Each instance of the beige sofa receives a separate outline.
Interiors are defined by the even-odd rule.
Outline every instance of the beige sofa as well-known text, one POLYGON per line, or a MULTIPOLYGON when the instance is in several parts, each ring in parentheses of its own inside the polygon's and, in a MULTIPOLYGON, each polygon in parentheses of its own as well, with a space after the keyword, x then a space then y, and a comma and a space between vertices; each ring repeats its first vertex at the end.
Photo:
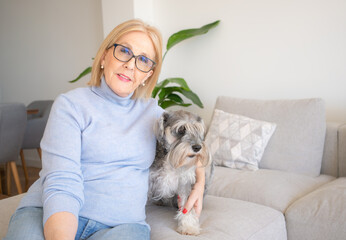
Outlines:
MULTIPOLYGON (((219 97, 214 108, 227 112, 265 121, 276 123, 276 129, 267 146, 259 165, 260 169, 256 171, 239 170, 216 165, 214 178, 204 202, 204 207, 200 220, 202 231, 200 235, 195 237, 181 235, 176 232, 175 209, 151 205, 147 205, 147 220, 152 229, 152 239, 252 239, 305 240, 346 239, 346 124, 326 123, 324 104, 321 99, 283 100, 270 101, 239 99, 227 97, 219 97)), ((5 235, 9 219, 21 199, 21 195, 0 201, 0 239, 5 235)))

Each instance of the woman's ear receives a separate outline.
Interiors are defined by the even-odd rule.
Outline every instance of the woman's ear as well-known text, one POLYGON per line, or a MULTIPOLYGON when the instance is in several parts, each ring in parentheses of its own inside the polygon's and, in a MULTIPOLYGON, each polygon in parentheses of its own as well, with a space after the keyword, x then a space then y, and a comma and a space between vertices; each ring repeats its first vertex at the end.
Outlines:
POLYGON ((105 55, 106 57, 107 49, 102 55, 100 64, 102 67, 105 63, 105 55))
POLYGON ((153 74, 153 70, 151 70, 151 71, 147 73, 147 74, 142 81, 141 84, 145 84, 145 83, 149 77, 153 74))
POLYGON ((153 70, 150 70, 147 74, 145 78, 144 79, 145 82, 149 77, 151 77, 153 73, 153 70))

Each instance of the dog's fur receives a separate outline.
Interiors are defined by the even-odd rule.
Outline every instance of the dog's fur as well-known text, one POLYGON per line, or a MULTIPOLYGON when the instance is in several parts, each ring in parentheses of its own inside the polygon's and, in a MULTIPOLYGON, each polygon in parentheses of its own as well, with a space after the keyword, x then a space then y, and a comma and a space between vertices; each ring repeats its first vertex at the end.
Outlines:
MULTIPOLYGON (((211 166, 210 171, 206 172, 206 189, 213 173, 213 166, 210 155, 204 142, 205 131, 205 126, 201 118, 189 112, 180 110, 173 112, 164 112, 154 127, 155 134, 157 138, 157 143, 155 160, 150 169, 149 192, 149 200, 160 205, 166 205, 177 206, 177 196, 180 197, 179 202, 182 207, 184 206, 196 181, 195 174, 198 160, 204 167, 211 166)), ((194 209, 185 214, 179 209, 175 218, 178 220, 178 227, 177 231, 182 234, 193 235, 198 235, 200 232, 199 220, 194 209)))

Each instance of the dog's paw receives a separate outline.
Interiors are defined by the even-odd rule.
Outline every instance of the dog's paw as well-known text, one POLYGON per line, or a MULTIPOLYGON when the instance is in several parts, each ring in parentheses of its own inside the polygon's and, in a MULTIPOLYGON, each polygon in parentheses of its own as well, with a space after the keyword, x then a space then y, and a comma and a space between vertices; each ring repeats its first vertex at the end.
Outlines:
POLYGON ((178 226, 177 231, 179 233, 185 235, 199 235, 201 230, 199 226, 187 226, 181 225, 183 226, 178 226))
POLYGON ((190 213, 184 214, 180 211, 178 213, 176 217, 176 218, 178 221, 178 225, 177 232, 184 235, 199 235, 201 230, 199 223, 199 219, 195 214, 194 210, 192 209, 190 213))

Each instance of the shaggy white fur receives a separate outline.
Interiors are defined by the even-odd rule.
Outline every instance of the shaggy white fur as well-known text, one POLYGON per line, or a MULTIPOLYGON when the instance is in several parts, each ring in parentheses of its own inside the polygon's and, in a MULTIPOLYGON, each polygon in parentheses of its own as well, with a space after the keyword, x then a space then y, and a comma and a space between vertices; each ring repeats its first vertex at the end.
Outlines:
MULTIPOLYGON (((149 186, 149 192, 148 194, 149 200, 157 204, 164 205, 177 206, 177 196, 180 196, 180 205, 184 206, 196 181, 196 166, 199 161, 204 167, 211 165, 210 173, 206 174, 206 183, 209 182, 213 174, 213 166, 209 152, 204 142, 205 130, 205 126, 201 118, 187 111, 176 111, 174 112, 165 112, 153 128, 157 138, 157 146, 155 160, 150 169, 149 186)), ((199 219, 196 214, 194 209, 185 214, 179 209, 175 218, 179 221, 177 231, 182 234, 197 235, 200 233, 199 219)))

